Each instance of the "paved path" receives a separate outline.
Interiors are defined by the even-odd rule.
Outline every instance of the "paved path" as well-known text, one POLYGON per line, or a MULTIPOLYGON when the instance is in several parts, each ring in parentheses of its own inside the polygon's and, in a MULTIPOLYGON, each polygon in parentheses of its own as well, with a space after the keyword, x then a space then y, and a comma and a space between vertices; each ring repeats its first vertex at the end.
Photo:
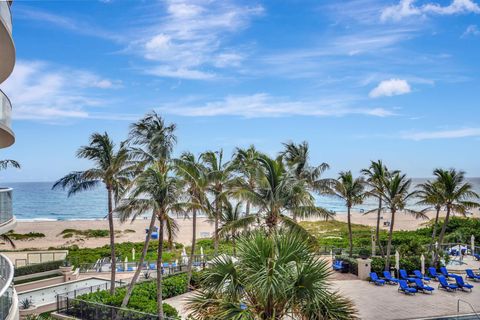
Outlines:
MULTIPOLYGON (((476 310, 480 310, 480 283, 473 283, 475 287, 471 293, 462 291, 451 293, 441 290, 435 290, 432 295, 418 293, 413 296, 407 296, 397 292, 397 286, 386 285, 379 287, 362 280, 354 280, 350 281, 334 281, 333 286, 346 296, 353 300, 359 312, 360 318, 366 320, 416 319, 423 318, 450 315, 456 315, 458 298, 464 300, 472 304, 476 310)), ((470 307, 465 304, 461 304, 460 313, 472 313, 470 307)), ((432 287, 437 288, 438 282, 430 282, 432 287)))

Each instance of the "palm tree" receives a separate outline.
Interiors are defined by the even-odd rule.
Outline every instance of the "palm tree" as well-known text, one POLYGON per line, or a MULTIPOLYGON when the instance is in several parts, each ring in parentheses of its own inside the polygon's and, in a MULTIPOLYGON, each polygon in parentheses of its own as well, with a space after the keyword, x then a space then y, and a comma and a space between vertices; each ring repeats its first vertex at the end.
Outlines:
POLYGON ((230 201, 226 201, 221 219, 221 226, 219 229, 219 235, 227 239, 231 239, 233 248, 233 255, 236 256, 236 241, 240 234, 240 230, 243 230, 242 226, 239 226, 238 223, 242 217, 241 209, 242 211, 242 202, 237 202, 234 206, 230 201))
POLYGON ((467 214, 467 210, 480 206, 480 203, 473 201, 480 198, 478 194, 473 191, 473 186, 469 183, 465 181, 465 173, 462 171, 457 171, 454 169, 447 170, 439 169, 434 169, 434 175, 436 176, 440 191, 442 192, 443 203, 447 210, 445 219, 437 242, 442 245, 451 213, 459 213, 463 215, 467 214))
POLYGON ((353 249, 352 229, 351 224, 351 208, 356 205, 362 204, 366 196, 365 189, 365 183, 363 178, 358 178, 354 179, 350 170, 346 172, 341 172, 338 179, 332 188, 332 193, 338 197, 344 200, 347 208, 347 215, 349 238, 349 255, 351 258, 353 249))
POLYGON ((377 162, 371 161, 370 167, 367 169, 362 169, 361 173, 367 177, 367 182, 371 189, 368 194, 373 197, 378 199, 377 219, 376 223, 375 238, 378 245, 383 258, 384 253, 383 248, 380 241, 380 227, 381 215, 383 204, 383 200, 382 195, 384 191, 384 181, 388 176, 390 174, 387 168, 380 159, 377 162))
POLYGON ((103 134, 95 133, 91 135, 89 145, 80 147, 77 153, 77 157, 90 160, 95 163, 95 167, 82 171, 74 171, 55 182, 52 189, 68 189, 68 197, 83 191, 96 189, 99 185, 103 183, 107 190, 109 232, 110 236, 111 270, 110 292, 113 294, 115 290, 116 258, 115 253, 115 237, 113 216, 114 204, 118 202, 121 194, 125 189, 131 175, 129 164, 129 151, 124 142, 122 142, 117 150, 115 145, 107 133, 103 134))
POLYGON ((247 184, 237 185, 232 192, 234 196, 242 200, 249 201, 258 209, 257 213, 251 215, 238 220, 237 225, 245 225, 260 222, 263 227, 270 233, 279 227, 280 224, 287 226, 291 229, 303 232, 306 236, 309 234, 288 215, 295 211, 296 215, 307 216, 317 216, 325 218, 331 217, 331 212, 316 206, 313 196, 309 193, 305 184, 305 180, 297 179, 293 173, 287 169, 281 156, 273 159, 263 154, 257 158, 260 168, 257 180, 257 186, 252 188, 247 184))
POLYGON ((189 284, 191 279, 193 262, 195 251, 196 241, 197 211, 201 210, 206 211, 209 204, 207 196, 208 178, 207 180, 205 169, 199 161, 197 161, 192 153, 186 152, 181 155, 180 158, 174 160, 176 173, 184 190, 184 196, 187 198, 183 206, 187 210, 192 212, 192 242, 189 260, 187 270, 187 283, 189 284))
POLYGON ((206 169, 206 175, 209 182, 209 191, 213 194, 214 198, 213 219, 214 217, 214 252, 216 256, 218 254, 219 234, 219 221, 222 214, 223 204, 227 195, 228 188, 226 187, 231 182, 233 167, 230 162, 224 162, 223 157, 223 150, 215 152, 213 151, 208 151, 201 154, 202 163, 206 169))
POLYGON ((408 179, 406 175, 396 171, 394 174, 389 175, 383 179, 383 190, 381 194, 384 206, 380 209, 388 209, 391 214, 390 229, 389 227, 388 239, 385 263, 385 270, 389 270, 390 266, 391 250, 393 232, 394 228, 395 218, 397 212, 403 210, 405 213, 414 215, 417 218, 426 218, 424 214, 407 208, 407 203, 409 200, 417 195, 417 191, 410 191, 412 180, 408 179))
POLYGON ((6 160, 0 160, 0 170, 5 170, 9 168, 10 167, 18 169, 22 168, 21 167, 19 163, 17 161, 9 159, 4 159, 6 160))
POLYGON ((162 164, 156 163, 149 167, 136 178, 133 188, 130 191, 130 197, 122 201, 122 203, 117 209, 121 218, 124 220, 128 217, 139 215, 148 212, 154 212, 156 219, 160 222, 159 233, 159 238, 157 256, 157 277, 156 281, 157 287, 157 300, 158 316, 160 320, 164 319, 163 311, 162 288, 162 259, 164 243, 164 236, 166 231, 169 240, 173 237, 178 228, 175 222, 169 215, 169 213, 178 211, 179 205, 178 203, 180 194, 179 182, 171 173, 172 168, 170 166, 164 167, 162 164))
MULTIPOLYGON (((251 189, 256 188, 256 183, 259 167, 257 159, 260 154, 256 149, 254 145, 252 145, 247 149, 237 148, 234 153, 232 162, 232 166, 235 170, 241 174, 244 180, 244 183, 248 184, 251 189)), ((251 207, 250 201, 246 201, 246 205, 245 214, 246 216, 250 215, 251 207)))
MULTIPOLYGON (((435 240, 440 211, 445 203, 443 196, 442 186, 438 181, 428 181, 424 183, 417 186, 418 190, 418 198, 420 199, 416 204, 421 205, 429 206, 425 211, 432 207, 435 209, 436 213, 433 228, 431 241, 429 249, 430 253, 432 251, 435 240)), ((433 266, 434 261, 432 261, 433 266)))
POLYGON ((206 269, 201 284, 201 289, 187 302, 187 307, 192 313, 193 318, 201 320, 240 319, 263 320, 300 319, 357 319, 356 312, 351 301, 334 292, 329 290, 330 285, 328 279, 330 272, 328 265, 324 260, 318 258, 309 241, 300 234, 282 231, 278 230, 270 235, 258 231, 239 240, 237 260, 227 256, 220 256, 214 259, 210 268, 206 269))
MULTIPOLYGON (((311 166, 309 162, 309 144, 305 141, 298 144, 292 142, 284 143, 284 149, 280 154, 286 163, 288 168, 292 171, 297 179, 304 181, 308 189, 314 190, 320 194, 329 193, 331 186, 336 182, 332 179, 325 179, 321 178, 322 174, 329 169, 329 165, 327 163, 323 163, 315 167, 311 166)), ((292 217, 295 222, 297 220, 297 216, 295 212, 292 212, 292 217)))
MULTIPOLYGON (((147 166, 155 165, 163 170, 167 170, 173 149, 176 142, 175 130, 176 126, 172 124, 167 125, 164 121, 156 112, 152 111, 137 122, 131 125, 129 135, 129 141, 134 144, 131 154, 135 161, 137 174, 141 172, 147 166)), ((149 227, 138 266, 142 266, 145 260, 156 219, 156 213, 152 211, 149 227)), ((126 307, 133 291, 135 284, 140 276, 141 268, 137 268, 131 281, 130 282, 123 300, 121 307, 126 307)), ((120 215, 123 221, 130 219, 135 220, 138 214, 133 214, 130 218, 127 214, 130 210, 123 210, 120 215)), ((169 244, 173 243, 172 234, 168 233, 169 244)), ((134 180, 129 188, 135 188, 136 180, 134 180)))

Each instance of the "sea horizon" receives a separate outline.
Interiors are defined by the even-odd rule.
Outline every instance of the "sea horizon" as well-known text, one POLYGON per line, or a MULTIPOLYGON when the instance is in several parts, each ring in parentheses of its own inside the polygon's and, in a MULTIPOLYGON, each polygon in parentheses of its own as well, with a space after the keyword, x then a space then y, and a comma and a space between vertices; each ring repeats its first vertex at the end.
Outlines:
MULTIPOLYGON (((5 185, 13 189, 13 208, 17 221, 57 221, 80 220, 101 220, 106 217, 107 207, 106 190, 100 186, 94 190, 84 192, 68 197, 67 191, 61 190, 52 190, 53 182, 6 182, 1 185, 5 185)), ((317 205, 337 213, 344 213, 346 209, 341 199, 331 196, 323 196, 315 195, 317 205)), ((375 208, 377 204, 374 199, 367 199, 363 204, 353 208, 355 211, 368 210, 375 208)), ((480 194, 480 177, 471 177, 466 179, 473 184, 475 190, 480 194)), ((412 178, 414 186, 431 178, 412 178)))

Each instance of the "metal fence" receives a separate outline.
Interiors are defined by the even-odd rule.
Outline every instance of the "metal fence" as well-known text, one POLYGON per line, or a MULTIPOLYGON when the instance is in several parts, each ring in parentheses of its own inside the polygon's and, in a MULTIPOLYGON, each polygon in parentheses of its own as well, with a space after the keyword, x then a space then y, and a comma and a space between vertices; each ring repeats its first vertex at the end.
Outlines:
MULTIPOLYGON (((77 299, 68 297, 61 295, 57 295, 57 313, 83 320, 93 320, 91 319, 100 320, 158 320, 159 318, 157 315, 121 308, 111 306, 77 299)), ((164 317, 165 320, 175 320, 174 318, 164 317)))
POLYGON ((6 256, 0 254, 0 319, 6 319, 9 314, 12 303, 13 294, 14 294, 12 283, 13 277, 13 266, 6 256))

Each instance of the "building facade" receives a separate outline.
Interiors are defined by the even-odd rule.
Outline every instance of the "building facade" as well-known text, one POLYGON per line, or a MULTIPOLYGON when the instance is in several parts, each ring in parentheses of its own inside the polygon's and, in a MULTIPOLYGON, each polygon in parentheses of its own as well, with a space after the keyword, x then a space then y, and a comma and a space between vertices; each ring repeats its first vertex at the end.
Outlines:
MULTIPOLYGON (((0 0, 0 85, 9 77, 13 70, 15 63, 15 48, 12 35, 12 22, 11 7, 13 0, 0 0)), ((13 280, 14 270, 12 262, 4 255, 0 254, 0 319, 11 320, 15 320, 19 318, 19 307, 18 298, 13 285, 13 280)), ((8 97, 0 89, 0 148, 5 148, 11 146, 15 141, 15 137, 11 127, 11 120, 12 106, 8 97)), ((12 208, 12 188, 0 188, 0 234, 4 234, 14 228, 16 224, 16 220, 12 208)))

